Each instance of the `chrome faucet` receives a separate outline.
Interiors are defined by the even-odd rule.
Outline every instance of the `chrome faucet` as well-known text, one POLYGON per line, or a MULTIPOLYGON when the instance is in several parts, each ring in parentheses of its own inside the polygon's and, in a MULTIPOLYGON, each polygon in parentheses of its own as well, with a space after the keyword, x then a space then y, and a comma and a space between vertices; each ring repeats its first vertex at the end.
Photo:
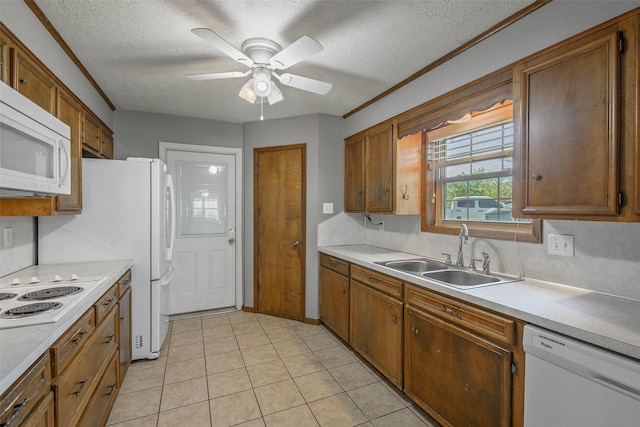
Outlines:
POLYGON ((459 247, 457 257, 456 265, 462 267, 464 266, 463 248, 463 243, 468 245, 469 241, 467 224, 462 224, 459 233, 459 247))

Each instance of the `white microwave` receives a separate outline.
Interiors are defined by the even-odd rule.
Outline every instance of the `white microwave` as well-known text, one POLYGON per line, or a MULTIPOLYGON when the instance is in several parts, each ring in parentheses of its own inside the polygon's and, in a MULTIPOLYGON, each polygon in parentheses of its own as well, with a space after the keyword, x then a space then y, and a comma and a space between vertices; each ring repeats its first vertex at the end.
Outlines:
POLYGON ((4 83, 0 81, 0 197, 46 197, 71 193, 70 175, 71 171, 70 127, 39 106, 4 83))

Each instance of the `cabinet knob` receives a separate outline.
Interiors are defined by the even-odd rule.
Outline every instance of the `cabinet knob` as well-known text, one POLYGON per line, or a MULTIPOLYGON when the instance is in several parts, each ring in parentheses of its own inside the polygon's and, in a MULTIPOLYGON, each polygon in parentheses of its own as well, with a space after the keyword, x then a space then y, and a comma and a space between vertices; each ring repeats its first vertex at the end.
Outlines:
POLYGON ((19 79, 19 82, 22 84, 26 84, 27 82, 27 80, 23 78, 19 79))
POLYGON ((391 320, 395 323, 397 323, 397 317, 396 315, 392 315, 391 320))
POLYGON ((418 328, 411 327, 410 330, 411 334, 416 335, 418 335, 418 328))
POLYGON ((387 188, 385 188, 383 189, 384 193, 389 193, 389 189, 387 188))
POLYGON ((533 180, 540 181, 542 178, 542 176, 538 174, 533 174, 532 177, 533 180))

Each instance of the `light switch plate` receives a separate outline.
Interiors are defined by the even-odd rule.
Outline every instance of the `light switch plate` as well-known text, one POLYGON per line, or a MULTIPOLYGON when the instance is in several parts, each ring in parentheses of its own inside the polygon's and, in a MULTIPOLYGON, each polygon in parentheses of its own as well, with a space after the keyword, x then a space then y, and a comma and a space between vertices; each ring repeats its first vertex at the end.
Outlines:
POLYGON ((333 214, 333 203, 323 203, 323 214, 333 214))
POLYGON ((548 254, 552 255, 570 257, 575 257, 574 236, 572 235, 548 234, 548 254))

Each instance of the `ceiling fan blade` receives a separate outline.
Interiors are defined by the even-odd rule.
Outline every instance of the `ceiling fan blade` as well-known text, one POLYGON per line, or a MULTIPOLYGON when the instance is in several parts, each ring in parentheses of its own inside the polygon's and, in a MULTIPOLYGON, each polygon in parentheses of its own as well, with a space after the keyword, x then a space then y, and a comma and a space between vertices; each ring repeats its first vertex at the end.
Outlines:
POLYGON ((323 50, 323 48, 317 41, 310 37, 305 35, 275 55, 269 60, 269 64, 275 69, 285 69, 323 50))
POLYGON ((195 80, 213 80, 218 79, 237 78, 244 77, 250 74, 252 70, 245 72, 240 72, 236 71, 230 72, 208 73, 194 74, 186 74, 186 77, 195 80))
POLYGON ((247 66, 253 65, 253 61, 247 56, 224 39, 210 29, 206 28, 196 28, 191 30, 192 32, 206 42, 210 43, 219 50, 236 61, 247 66))
POLYGON ((273 75, 277 77, 282 84, 299 89, 322 95, 324 95, 330 91, 332 87, 332 84, 317 80, 293 74, 287 73, 280 75, 273 73, 273 75))

